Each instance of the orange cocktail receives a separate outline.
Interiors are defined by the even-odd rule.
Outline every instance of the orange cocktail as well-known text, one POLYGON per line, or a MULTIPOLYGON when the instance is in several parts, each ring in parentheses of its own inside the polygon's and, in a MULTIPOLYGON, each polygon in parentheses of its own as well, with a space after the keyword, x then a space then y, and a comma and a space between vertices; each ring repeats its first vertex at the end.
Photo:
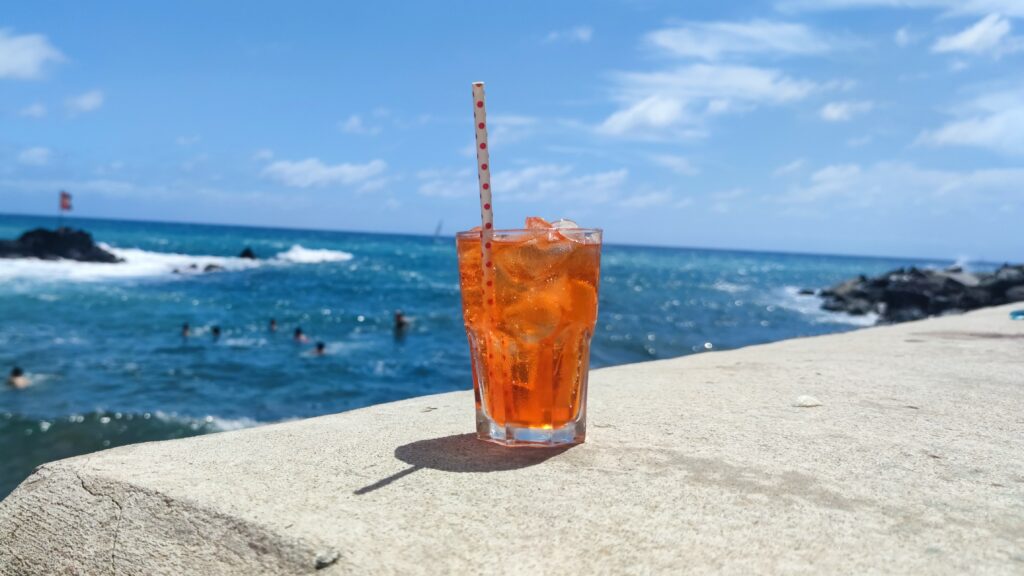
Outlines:
POLYGON ((458 233, 457 241, 464 319, 470 346, 476 399, 478 436, 507 445, 552 445, 582 442, 585 435, 587 377, 590 342, 597 318, 601 239, 601 230, 570 227, 557 228, 538 218, 530 218, 526 230, 494 230, 491 251, 493 265, 492 286, 485 285, 480 231, 458 233))

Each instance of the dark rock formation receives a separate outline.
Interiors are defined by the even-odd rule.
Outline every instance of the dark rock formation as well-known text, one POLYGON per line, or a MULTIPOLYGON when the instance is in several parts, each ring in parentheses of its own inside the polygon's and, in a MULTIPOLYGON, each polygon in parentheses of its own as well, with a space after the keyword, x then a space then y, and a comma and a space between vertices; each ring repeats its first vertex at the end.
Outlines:
POLYGON ((67 259, 86 262, 115 263, 122 262, 122 259, 99 247, 88 232, 67 228, 52 230, 38 228, 24 233, 17 240, 0 240, 0 258, 35 258, 47 260, 67 259))
POLYGON ((969 273, 956 266, 943 270, 901 268, 871 279, 863 275, 821 291, 823 309, 857 315, 879 313, 882 322, 891 323, 907 321, 950 312, 959 312, 1017 301, 1024 301, 1024 265, 1012 266, 1008 264, 991 273, 969 273))
POLYGON ((246 246, 239 255, 238 258, 251 259, 257 259, 257 257, 253 250, 248 246, 246 246))

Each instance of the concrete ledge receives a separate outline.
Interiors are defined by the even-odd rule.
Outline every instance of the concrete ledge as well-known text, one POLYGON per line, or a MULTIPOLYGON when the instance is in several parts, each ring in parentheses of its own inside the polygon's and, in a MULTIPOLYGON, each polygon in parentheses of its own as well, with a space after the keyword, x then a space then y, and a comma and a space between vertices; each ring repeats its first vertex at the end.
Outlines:
POLYGON ((331 416, 182 440, 129 446, 45 465, 0 504, 0 574, 105 574, 506 573, 663 573, 685 571, 737 573, 1024 573, 1024 322, 1008 321, 1009 306, 953 317, 602 370, 592 373, 588 443, 565 451, 507 451, 472 439, 472 398, 469 391, 431 396, 331 416), (795 407, 802 395, 814 396, 821 406, 795 407))

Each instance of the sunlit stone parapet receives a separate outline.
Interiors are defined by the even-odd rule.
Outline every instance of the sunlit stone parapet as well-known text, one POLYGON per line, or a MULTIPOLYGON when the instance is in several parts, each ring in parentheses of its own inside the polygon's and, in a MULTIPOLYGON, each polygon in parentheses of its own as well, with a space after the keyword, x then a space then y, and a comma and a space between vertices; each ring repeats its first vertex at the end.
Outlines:
POLYGON ((957 316, 594 371, 591 375, 587 442, 558 450, 510 450, 474 439, 474 399, 469 391, 413 399, 325 417, 180 440, 130 446, 44 465, 0 504, 0 574, 192 574, 593 573, 965 573, 1020 574, 1024 568, 1024 321, 1010 321, 1011 305, 957 316))

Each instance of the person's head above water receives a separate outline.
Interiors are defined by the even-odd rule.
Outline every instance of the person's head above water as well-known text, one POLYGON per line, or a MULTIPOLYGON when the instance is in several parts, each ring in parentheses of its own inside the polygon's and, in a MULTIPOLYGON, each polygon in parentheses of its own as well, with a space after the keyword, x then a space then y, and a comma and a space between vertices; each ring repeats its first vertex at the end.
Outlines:
POLYGON ((10 375, 11 378, 18 378, 23 376, 24 372, 22 368, 16 366, 16 367, 12 368, 10 375))
POLYGON ((396 330, 404 330, 407 326, 409 322, 406 318, 404 314, 401 310, 396 310, 394 314, 394 326, 396 330))
POLYGON ((271 318, 269 322, 269 330, 272 331, 276 331, 278 327, 277 323, 275 318, 271 318))
POLYGON ((315 350, 316 354, 321 355, 325 354, 325 343, 321 341, 316 343, 316 347, 315 350))
POLYGON ((221 334, 221 330, 220 326, 213 326, 211 330, 211 333, 214 338, 219 338, 221 334))

